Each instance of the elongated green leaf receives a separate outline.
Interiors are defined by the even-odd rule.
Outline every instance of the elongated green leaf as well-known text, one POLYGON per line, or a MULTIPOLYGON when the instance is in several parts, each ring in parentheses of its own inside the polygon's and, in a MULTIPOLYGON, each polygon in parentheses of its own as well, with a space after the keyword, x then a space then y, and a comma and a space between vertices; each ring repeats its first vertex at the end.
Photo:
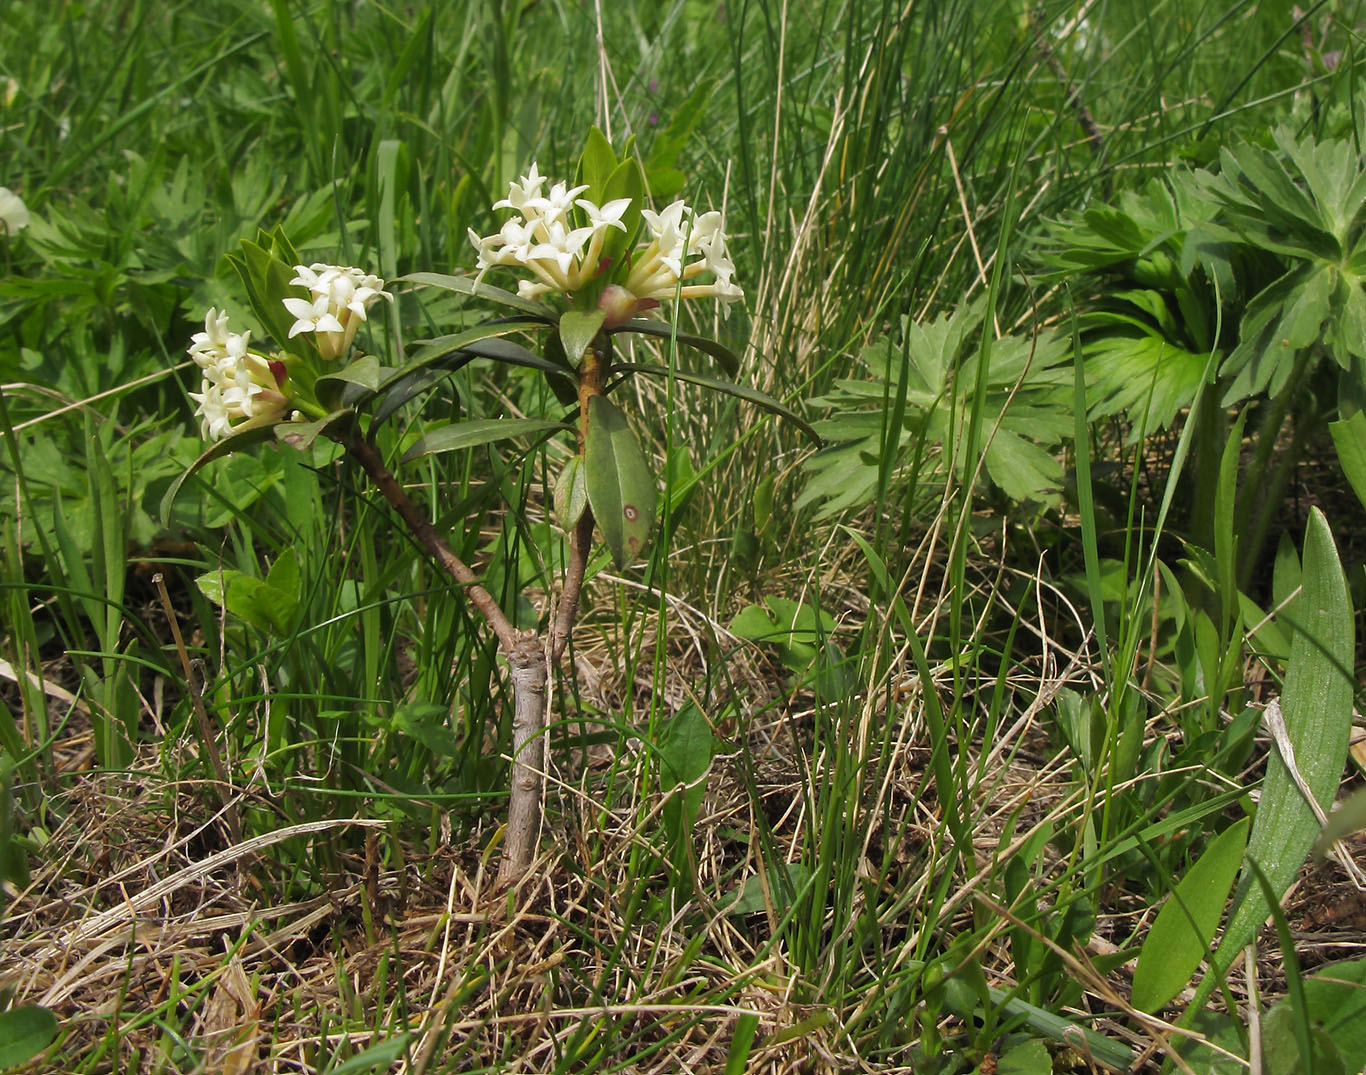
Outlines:
POLYGON ((398 278, 394 281, 429 285, 506 306, 524 313, 545 324, 553 323, 556 314, 544 304, 523 298, 517 295, 481 281, 477 283, 471 278, 428 272, 416 272, 398 278))
POLYGON ((588 425, 585 436, 584 470, 589 501, 615 563, 621 568, 639 557, 644 550, 655 515, 656 487, 645 458, 620 409, 605 397, 595 396, 590 399, 588 425))
POLYGON ((1366 412, 1359 411, 1349 417, 1329 425, 1341 467, 1359 500, 1366 506, 1366 412))
POLYGON ((25 1062, 40 1054, 55 1039, 58 1029, 57 1017, 48 1009, 34 1005, 26 1005, 0 1012, 0 1068, 8 1068, 25 1062))
POLYGON ((707 353, 717 360, 728 375, 734 377, 739 373, 739 359, 733 351, 713 339, 681 331, 676 333, 670 325, 661 321, 642 318, 636 318, 628 321, 611 331, 615 332, 632 332, 664 339, 676 339, 681 344, 707 353))
POLYGON ((1132 1004, 1141 1011, 1152 1013, 1170 1001, 1187 983, 1208 950, 1243 858, 1250 821, 1245 817, 1216 837, 1177 885, 1157 916, 1142 947, 1133 977, 1132 1004))
POLYGON ((193 462, 187 470, 175 479, 163 497, 161 504, 161 514, 163 525, 169 525, 171 509, 182 485, 190 477, 208 463, 231 453, 274 438, 275 434, 275 426, 262 426, 239 433, 214 443, 193 462))
POLYGON ((454 423, 432 431, 415 443, 403 456, 401 462, 405 463, 420 457, 464 449, 524 435, 573 428, 559 422, 536 419, 481 419, 454 423))
POLYGON ((298 450, 305 450, 313 445, 318 436, 329 430, 334 431, 329 435, 336 440, 355 419, 355 412, 348 408, 333 411, 319 420, 307 422, 291 422, 281 423, 273 427, 276 437, 281 441, 298 450))
POLYGON ((1098 1060, 1110 1067, 1123 1071, 1128 1070, 1134 1061, 1133 1053, 1122 1044, 1081 1024, 1030 1004, 995 987, 988 987, 992 1002, 1002 1007, 1008 1014, 1021 1018, 1034 1030, 1056 1041, 1075 1047, 1083 1048, 1098 1060))
MULTIPOLYGON (((517 332, 540 327, 538 322, 521 320, 486 323, 427 342, 412 359, 380 381, 376 391, 383 393, 418 371, 428 368, 459 352, 481 354, 485 352, 473 350, 479 345, 500 342, 501 337, 517 332)), ((515 344, 508 344, 531 358, 526 364, 559 371, 554 365, 515 344)))
MULTIPOLYGON (((727 394, 753 404, 796 425, 819 446, 821 438, 814 428, 799 414, 760 390, 703 374, 676 369, 671 372, 677 379, 727 394)), ((657 377, 667 377, 671 374, 667 367, 628 363, 615 363, 612 371, 629 371, 657 377)))
MULTIPOLYGON (((1353 617, 1346 582, 1327 522, 1317 508, 1311 509, 1304 545, 1302 592, 1284 616, 1295 631, 1280 706, 1298 770, 1311 793, 1325 812, 1330 807, 1342 776, 1352 716, 1353 684, 1347 672, 1353 661, 1353 617)), ((1278 750, 1271 753, 1246 857, 1257 862, 1278 898, 1287 890, 1318 836, 1320 827, 1312 808, 1306 803, 1278 750)), ((1271 908, 1249 868, 1245 868, 1239 883, 1236 908, 1214 959, 1218 969, 1226 969, 1264 922, 1271 908)))

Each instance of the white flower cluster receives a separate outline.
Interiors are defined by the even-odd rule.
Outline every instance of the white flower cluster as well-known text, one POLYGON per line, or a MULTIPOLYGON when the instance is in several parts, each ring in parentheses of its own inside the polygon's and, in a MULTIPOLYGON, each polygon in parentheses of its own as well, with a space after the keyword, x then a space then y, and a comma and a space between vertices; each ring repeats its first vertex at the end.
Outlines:
MULTIPOLYGON (((207 440, 216 440, 243 430, 273 423, 283 417, 288 404, 271 360, 248 349, 250 333, 232 333, 227 330, 227 315, 210 308, 205 320, 205 331, 194 334, 188 353, 203 372, 202 392, 189 394, 199 405, 195 415, 201 418, 202 435, 207 440)), ((283 376, 283 365, 275 363, 278 368, 283 376)))
MULTIPOLYGON (((536 277, 519 281, 519 295, 533 299, 550 292, 574 293, 604 269, 600 255, 608 229, 627 230, 622 218, 632 201, 618 198, 601 206, 580 196, 588 187, 554 183, 548 194, 542 193, 546 181, 533 162, 528 174, 509 185, 508 196, 492 206, 514 210, 514 215, 493 235, 481 237, 471 229, 468 234, 478 253, 479 277, 494 266, 523 267, 536 277), (574 228, 570 210, 579 208, 588 223, 574 228)), ((715 211, 696 215, 680 200, 659 214, 645 209, 641 214, 652 237, 647 247, 633 255, 625 289, 633 301, 643 305, 674 296, 682 280, 682 297, 716 297, 727 303, 743 297, 743 292, 731 279, 735 269, 727 254, 721 214, 715 211), (714 284, 686 283, 706 271, 715 277, 714 284)))
POLYGON ((319 351, 324 359, 334 359, 348 352, 361 323, 367 320, 367 308, 382 297, 390 301, 394 297, 383 290, 385 281, 356 268, 316 263, 307 267, 300 265, 294 267, 297 275, 289 282, 309 288, 312 300, 291 297, 283 300, 285 307, 296 320, 289 330, 290 339, 304 332, 316 332, 319 351))
POLYGON ((530 299, 551 292, 575 292, 598 273, 602 245, 608 228, 626 229, 620 218, 630 205, 630 199, 618 199, 601 206, 579 196, 588 186, 569 187, 563 182, 555 183, 547 196, 541 192, 546 181, 533 162, 528 175, 509 185, 508 197, 495 203, 493 209, 508 208, 516 212, 496 234, 481 238, 470 228, 469 236, 478 253, 477 266, 480 276, 493 266, 522 266, 534 273, 536 280, 519 280, 519 294, 530 299), (583 211, 590 223, 583 227, 571 228, 569 214, 574 205, 583 211))
POLYGON ((732 281, 734 266, 728 255, 722 214, 714 210, 697 215, 683 201, 676 201, 660 213, 644 209, 641 215, 652 236, 651 242, 633 261, 624 287, 639 299, 667 299, 673 297, 681 281, 681 298, 715 297, 727 304, 743 297, 743 290, 732 281), (687 282, 704 273, 709 273, 715 278, 712 284, 696 284, 687 282))

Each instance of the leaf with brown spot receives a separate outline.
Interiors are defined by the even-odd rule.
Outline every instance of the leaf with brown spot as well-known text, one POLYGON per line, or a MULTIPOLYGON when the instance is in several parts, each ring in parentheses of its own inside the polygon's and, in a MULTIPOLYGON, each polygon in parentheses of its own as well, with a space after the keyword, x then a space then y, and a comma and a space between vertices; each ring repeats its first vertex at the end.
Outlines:
POLYGON ((656 500, 655 482, 642 451, 621 410, 603 396, 590 398, 588 427, 585 432, 584 472, 589 503, 617 566, 622 567, 642 556, 654 520, 656 500))

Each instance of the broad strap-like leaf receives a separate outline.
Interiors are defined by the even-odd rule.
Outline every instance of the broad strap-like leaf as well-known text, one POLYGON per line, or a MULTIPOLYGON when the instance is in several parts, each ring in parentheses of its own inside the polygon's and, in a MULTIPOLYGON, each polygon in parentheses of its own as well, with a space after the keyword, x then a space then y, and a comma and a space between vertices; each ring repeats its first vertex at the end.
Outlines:
POLYGON ((403 456, 401 462, 406 463, 420 457, 464 449, 520 436, 574 428, 563 423, 548 420, 499 418, 460 421, 432 430, 416 442, 403 456))
MULTIPOLYGON (((1313 508, 1306 529, 1301 593, 1283 615, 1294 632, 1280 705, 1287 734, 1301 778, 1321 808, 1329 809, 1341 781, 1352 717, 1354 684, 1350 675, 1354 652, 1352 609, 1345 578, 1327 522, 1319 509, 1313 508)), ((1277 896, 1283 895, 1299 871, 1321 828, 1280 752, 1271 751, 1246 856, 1257 862, 1277 896)), ((1235 898, 1236 907, 1215 957, 1216 968, 1222 972, 1261 927, 1271 909, 1249 868, 1244 869, 1235 898)))
POLYGON ((568 460, 558 477, 553 493, 553 499, 556 516, 561 526, 568 532, 577 524, 588 504, 586 480, 582 454, 577 454, 568 460))
POLYGON ((527 299, 489 284, 469 278, 429 272, 416 272, 397 278, 394 283, 412 283, 429 285, 509 307, 529 316, 544 324, 554 323, 556 313, 544 304, 527 299))
POLYGON ((672 376, 679 380, 724 393, 752 404, 798 426, 804 433, 818 445, 822 442, 815 428, 795 411, 760 390, 744 385, 703 374, 677 369, 671 371, 666 367, 651 365, 627 363, 617 363, 612 366, 613 372, 626 371, 664 378, 672 376))
POLYGON ((589 419, 585 437, 584 470, 589 503, 617 567, 623 567, 642 555, 654 519, 656 499, 655 482, 642 451, 621 410, 604 396, 592 396, 589 403, 589 419))
POLYGON ((1140 1010, 1151 1014, 1170 1001, 1187 983, 1206 955, 1242 861, 1250 821, 1244 818, 1227 829, 1213 840, 1176 886, 1154 921, 1142 946, 1134 973, 1131 1001, 1140 1010))
POLYGON ((636 317, 611 330, 613 333, 632 332, 664 339, 675 339, 681 344, 702 351, 716 359, 726 373, 732 377, 738 375, 740 364, 738 356, 728 348, 713 339, 685 332, 676 332, 671 325, 661 321, 636 317))

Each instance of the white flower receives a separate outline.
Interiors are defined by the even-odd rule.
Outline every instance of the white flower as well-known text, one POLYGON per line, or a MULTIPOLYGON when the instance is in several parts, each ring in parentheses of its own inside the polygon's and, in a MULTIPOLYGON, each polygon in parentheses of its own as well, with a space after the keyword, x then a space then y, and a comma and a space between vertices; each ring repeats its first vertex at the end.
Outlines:
POLYGON ((7 188, 0 186, 0 230, 11 236, 29 225, 30 219, 30 214, 22 199, 7 188))
POLYGON ((209 440, 220 439, 234 433, 279 421, 287 411, 288 400, 281 390, 283 367, 249 350, 249 333, 232 333, 227 330, 227 317, 210 308, 205 320, 205 331, 194 335, 188 352, 202 372, 201 392, 188 394, 199 404, 196 414, 201 420, 202 435, 209 440))
POLYGON ((697 216, 680 200, 658 213, 643 209, 642 216, 653 239, 634 262, 624 286, 640 300, 667 300, 677 294, 683 298, 718 298, 726 305, 743 297, 743 290, 733 282, 734 266, 728 255, 722 214, 712 211, 697 216), (710 273, 716 280, 709 284, 689 282, 704 273, 710 273))
POLYGON ((310 266, 295 265, 296 276, 290 284, 309 288, 312 300, 290 297, 282 300, 288 312, 296 319, 289 332, 290 338, 305 332, 315 333, 318 350, 324 359, 334 359, 346 353, 352 344, 360 323, 368 319, 367 308, 381 297, 392 302, 392 296, 383 290, 384 281, 357 268, 315 263, 310 266))

